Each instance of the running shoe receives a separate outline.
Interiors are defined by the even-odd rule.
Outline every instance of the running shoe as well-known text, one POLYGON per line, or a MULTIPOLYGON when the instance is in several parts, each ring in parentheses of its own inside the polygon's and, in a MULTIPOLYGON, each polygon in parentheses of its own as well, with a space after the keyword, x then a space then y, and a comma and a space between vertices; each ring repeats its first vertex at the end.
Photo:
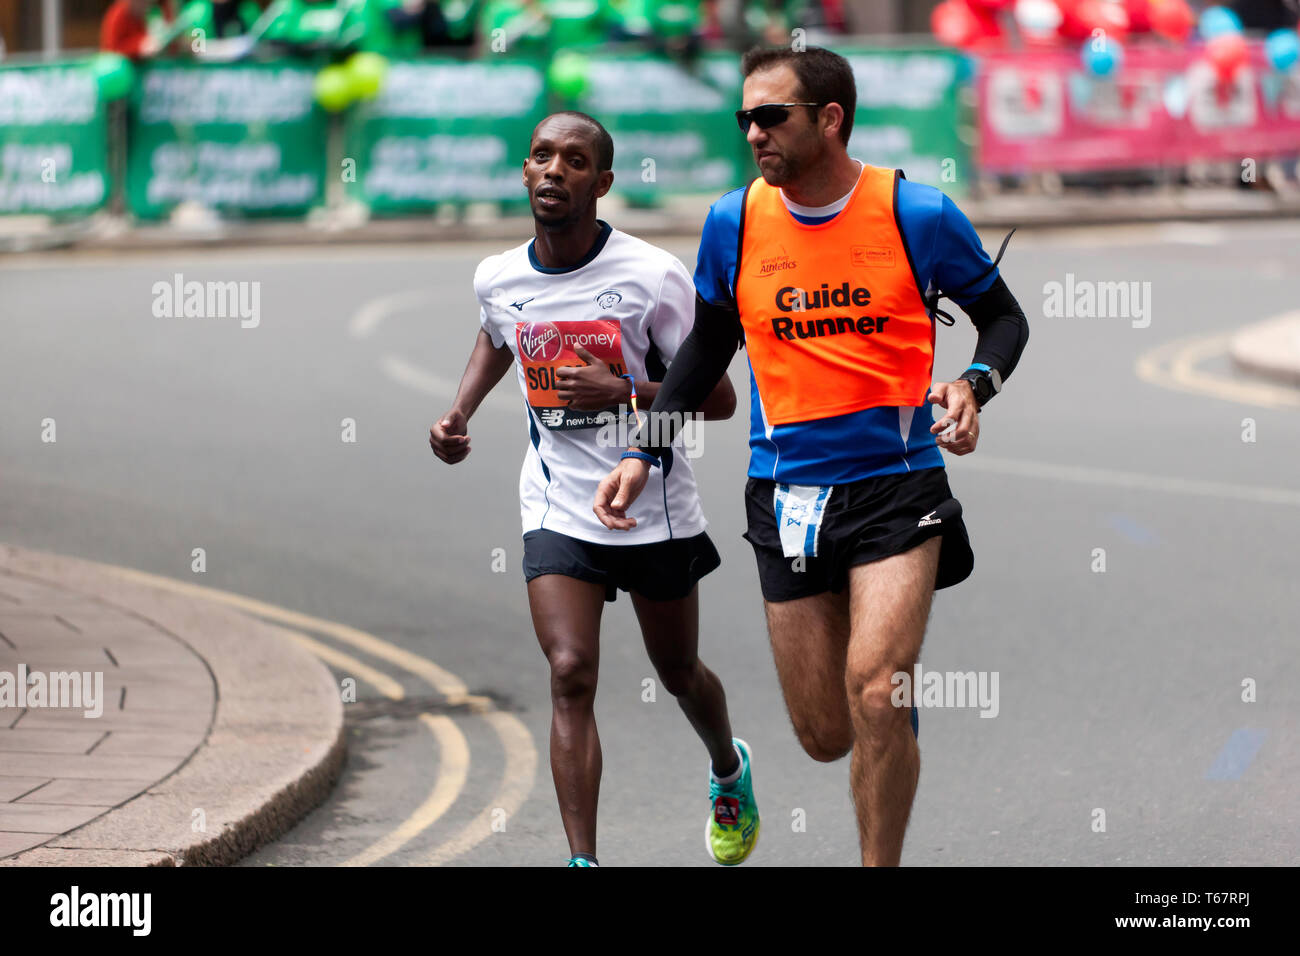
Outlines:
POLYGON ((706 844, 711 857, 718 863, 724 865, 736 865, 742 863, 752 851, 758 839, 760 822, 752 787, 751 756, 748 744, 738 738, 732 739, 741 756, 741 775, 730 784, 724 785, 717 782, 710 772, 710 797, 712 808, 706 827, 706 844))

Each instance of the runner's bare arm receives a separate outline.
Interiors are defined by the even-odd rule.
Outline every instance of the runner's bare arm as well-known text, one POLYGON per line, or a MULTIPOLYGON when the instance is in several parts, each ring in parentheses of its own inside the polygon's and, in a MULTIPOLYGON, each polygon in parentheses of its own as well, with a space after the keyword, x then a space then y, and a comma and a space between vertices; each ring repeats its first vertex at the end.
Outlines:
POLYGON ((430 429, 430 445, 435 455, 448 464, 460 463, 470 452, 470 442, 467 430, 468 421, 486 396, 512 366, 515 357, 507 345, 496 348, 487 332, 480 329, 452 406, 430 429))

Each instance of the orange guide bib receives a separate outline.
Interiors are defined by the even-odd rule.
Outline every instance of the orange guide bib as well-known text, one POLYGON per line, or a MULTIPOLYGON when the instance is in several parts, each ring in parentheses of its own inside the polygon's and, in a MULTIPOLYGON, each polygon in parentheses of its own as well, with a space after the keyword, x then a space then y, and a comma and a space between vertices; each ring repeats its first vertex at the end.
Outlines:
POLYGON ((846 207, 826 224, 806 225, 796 220, 784 204, 779 190, 758 177, 746 191, 735 292, 753 372, 768 424, 777 425, 821 419, 881 406, 919 406, 933 378, 934 324, 925 308, 895 216, 896 170, 866 166, 846 207))

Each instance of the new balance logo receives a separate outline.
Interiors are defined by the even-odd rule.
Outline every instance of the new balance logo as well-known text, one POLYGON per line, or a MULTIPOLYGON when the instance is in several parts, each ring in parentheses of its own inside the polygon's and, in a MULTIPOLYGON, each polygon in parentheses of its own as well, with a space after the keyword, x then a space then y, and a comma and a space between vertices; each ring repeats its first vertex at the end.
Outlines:
POLYGON ((510 303, 510 306, 520 312, 522 312, 525 305, 537 298, 534 296, 524 300, 510 303))
POLYGON ((564 409, 542 409, 539 413, 544 425, 548 427, 555 427, 563 423, 565 415, 564 409))
POLYGON ((933 517, 937 510, 937 509, 922 517, 922 518, 918 523, 917 527, 923 527, 941 523, 942 519, 938 519, 933 517))

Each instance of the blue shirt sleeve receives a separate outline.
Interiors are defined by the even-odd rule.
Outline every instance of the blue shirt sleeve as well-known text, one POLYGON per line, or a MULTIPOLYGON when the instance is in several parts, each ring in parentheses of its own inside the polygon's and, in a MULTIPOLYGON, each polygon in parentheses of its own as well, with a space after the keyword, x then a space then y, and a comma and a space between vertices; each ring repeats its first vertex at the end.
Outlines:
POLYGON ((734 284, 740 225, 745 189, 741 188, 727 193, 712 205, 702 231, 694 276, 694 285, 701 298, 712 304, 728 308, 736 308, 734 284))
POLYGON ((992 263, 970 221, 955 203, 939 190, 930 186, 904 180, 899 183, 898 200, 898 217, 905 240, 913 258, 922 294, 930 284, 944 292, 961 289, 950 298, 961 307, 974 301, 996 281, 1000 272, 995 268, 977 283, 973 281, 991 267, 992 263))

